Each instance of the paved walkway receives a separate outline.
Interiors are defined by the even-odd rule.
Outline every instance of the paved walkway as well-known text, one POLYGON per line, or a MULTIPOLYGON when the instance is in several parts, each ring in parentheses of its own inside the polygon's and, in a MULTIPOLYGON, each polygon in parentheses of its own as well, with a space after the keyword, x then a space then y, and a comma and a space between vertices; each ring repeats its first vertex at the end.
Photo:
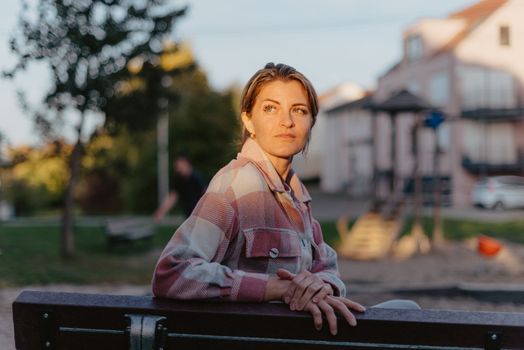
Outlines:
MULTIPOLYGON (((359 198, 355 198, 343 193, 327 193, 321 192, 315 185, 308 188, 313 199, 312 204, 314 217, 321 221, 337 220, 341 215, 348 215, 351 217, 357 217, 367 211, 370 206, 370 199, 365 197, 359 198)), ((455 208, 443 207, 442 214, 444 218, 467 219, 479 221, 493 222, 524 219, 524 210, 515 210, 495 211, 472 207, 462 208, 455 208)), ((22 226, 41 225, 57 226, 60 225, 60 216, 54 216, 52 217, 25 217, 12 219, 3 224, 22 226)), ((129 216, 79 216, 75 218, 77 224, 89 226, 89 225, 98 226, 103 225, 109 221, 114 220, 119 220, 132 217, 129 216)), ((161 220, 160 224, 171 225, 178 225, 184 218, 180 216, 169 216, 161 220)), ((423 215, 428 216, 432 215, 432 207, 425 207, 423 210, 423 215)), ((152 216, 132 216, 135 219, 140 219, 146 221, 152 220, 152 216)))
MULTIPOLYGON (((356 217, 367 211, 370 206, 370 198, 354 198, 342 193, 330 194, 321 192, 315 187, 308 188, 313 199, 312 203, 314 216, 319 220, 336 220, 342 215, 348 214, 351 217, 356 217)), ((457 219, 467 219, 486 222, 501 222, 511 220, 524 220, 524 209, 516 210, 493 211, 493 210, 472 207, 458 208, 442 207, 442 215, 444 218, 457 219)), ((432 207, 425 207, 423 210, 423 216, 432 216, 432 207)))

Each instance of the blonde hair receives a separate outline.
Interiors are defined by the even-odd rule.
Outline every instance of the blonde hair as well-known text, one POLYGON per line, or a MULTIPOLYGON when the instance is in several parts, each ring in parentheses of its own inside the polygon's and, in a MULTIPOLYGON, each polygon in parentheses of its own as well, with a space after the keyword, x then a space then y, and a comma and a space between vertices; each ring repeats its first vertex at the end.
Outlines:
MULTIPOLYGON (((297 81, 302 85, 306 92, 313 121, 312 122, 312 128, 315 123, 318 112, 318 98, 315 90, 310 81, 301 73, 294 68, 284 64, 267 63, 264 67, 256 72, 247 83, 242 92, 241 97, 241 112, 244 113, 250 114, 260 91, 265 84, 278 80, 285 81, 289 81, 293 80, 297 81)), ((240 138, 242 144, 249 138, 250 134, 242 123, 242 128, 240 138)))

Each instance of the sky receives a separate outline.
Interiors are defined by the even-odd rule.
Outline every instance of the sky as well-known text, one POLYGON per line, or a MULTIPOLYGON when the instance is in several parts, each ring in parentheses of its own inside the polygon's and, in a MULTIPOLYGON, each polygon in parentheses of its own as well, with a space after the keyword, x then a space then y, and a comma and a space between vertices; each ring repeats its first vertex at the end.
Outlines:
MULTIPOLYGON (((402 47, 402 31, 421 18, 441 18, 476 2, 475 0, 442 0, 436 1, 404 0, 186 0, 173 1, 173 5, 189 6, 187 14, 176 23, 173 35, 176 40, 184 40, 190 43, 197 61, 206 72, 213 88, 222 89, 235 84, 242 86, 254 72, 269 62, 289 64, 305 74, 312 82, 320 94, 342 82, 352 82, 370 90, 375 86, 377 78, 400 59, 402 47)), ((11 145, 36 144, 39 139, 33 128, 30 117, 24 114, 19 107, 17 90, 25 91, 30 102, 36 104, 48 88, 48 74, 44 63, 30 67, 15 80, 0 79, 0 131, 11 145)), ((13 67, 15 61, 9 50, 8 41, 20 9, 19 0, 2 0, 3 9, 0 13, 0 71, 13 67)), ((72 134, 72 125, 64 125, 63 132, 66 136, 72 134)), ((92 118, 90 127, 101 122, 102 118, 92 118)))

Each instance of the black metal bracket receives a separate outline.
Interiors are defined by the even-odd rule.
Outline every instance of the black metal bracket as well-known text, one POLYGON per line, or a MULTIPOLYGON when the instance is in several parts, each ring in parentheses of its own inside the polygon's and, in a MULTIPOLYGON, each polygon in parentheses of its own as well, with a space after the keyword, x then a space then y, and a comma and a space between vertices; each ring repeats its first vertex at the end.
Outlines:
POLYGON ((486 336, 486 345, 485 349, 488 350, 500 350, 501 348, 502 333, 500 332, 488 332, 486 336))
POLYGON ((167 329, 164 324, 166 317, 153 315, 125 314, 129 324, 126 330, 126 333, 129 337, 129 350, 163 350, 165 347, 165 343, 167 336, 167 329))
POLYGON ((51 350, 56 348, 55 339, 56 341, 56 334, 57 330, 56 325, 54 321, 54 314, 50 311, 42 311, 40 314, 40 320, 39 320, 41 332, 42 337, 40 342, 41 344, 41 349, 46 350, 51 350))

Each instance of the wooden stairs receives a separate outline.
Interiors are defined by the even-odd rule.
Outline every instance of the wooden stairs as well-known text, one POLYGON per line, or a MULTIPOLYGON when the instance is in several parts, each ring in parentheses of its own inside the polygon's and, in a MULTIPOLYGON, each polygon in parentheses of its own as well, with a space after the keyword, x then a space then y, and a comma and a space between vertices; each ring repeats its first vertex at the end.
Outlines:
POLYGON ((368 212, 357 219, 350 231, 347 227, 348 217, 341 217, 337 222, 337 229, 341 239, 341 243, 338 250, 339 257, 358 260, 375 260, 383 258, 388 254, 401 229, 402 220, 398 217, 390 218, 384 218, 380 213, 372 212, 368 212))

